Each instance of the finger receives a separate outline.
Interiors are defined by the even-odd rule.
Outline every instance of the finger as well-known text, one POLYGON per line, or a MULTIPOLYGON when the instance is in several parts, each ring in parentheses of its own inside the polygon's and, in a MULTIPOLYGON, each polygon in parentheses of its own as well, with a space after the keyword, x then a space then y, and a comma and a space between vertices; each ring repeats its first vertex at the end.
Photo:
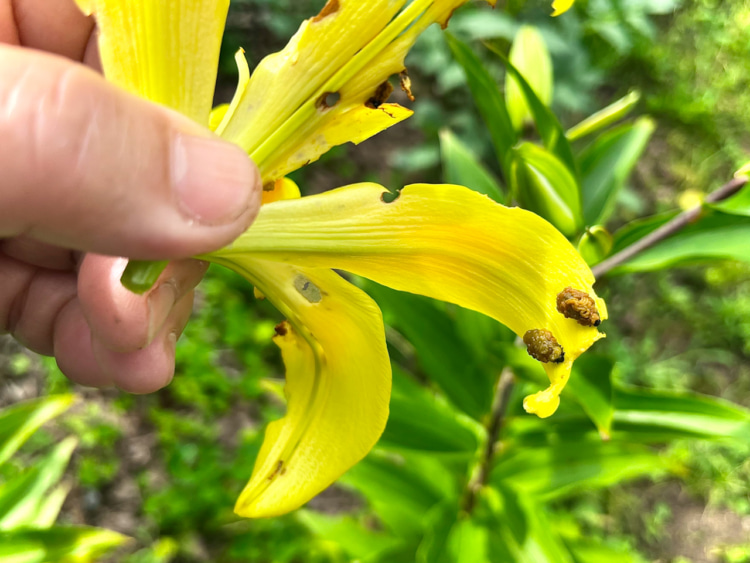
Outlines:
POLYGON ((10 0, 0 0, 0 43, 4 43, 14 45, 18 45, 20 42, 14 16, 12 1, 10 0))
POLYGON ((150 344, 162 328, 175 305, 199 283, 208 267, 205 262, 190 260, 172 262, 161 275, 154 288, 144 295, 136 295, 122 286, 120 278, 126 264, 124 259, 89 254, 84 259, 79 270, 78 291, 84 313, 98 341, 105 347, 118 352, 133 352, 150 344))
POLYGON ((25 46, 61 55, 78 61, 82 60, 86 46, 94 26, 93 18, 85 16, 78 8, 73 0, 11 0, 14 18, 20 43, 25 46))
POLYGON ((92 344, 92 335, 77 299, 73 299, 61 310, 56 319, 54 327, 54 355, 60 370, 71 380, 82 385, 93 387, 108 387, 114 385, 109 375, 100 367, 94 355, 92 344))
POLYGON ((75 273, 40 269, 4 256, 0 256, 0 326, 0 332, 8 332, 29 349, 44 355, 53 355, 53 338, 55 321, 60 312, 77 295, 75 273))
POLYGON ((241 149, 223 141, 186 118, 117 89, 91 70, 52 56, 0 44, 0 137, 3 141, 0 158, 0 239, 24 233, 39 240, 72 249, 148 260, 186 257, 210 251, 230 243, 247 227, 257 213, 261 188, 258 170, 241 149))
POLYGON ((40 268, 63 271, 74 271, 77 263, 76 257, 77 253, 69 250, 35 240, 31 238, 22 236, 6 240, 0 240, 0 253, 24 263, 40 268))
POLYGON ((172 310, 164 325, 150 345, 143 349, 128 353, 114 352, 104 346, 95 336, 93 342, 93 349, 97 362, 107 376, 119 388, 130 393, 148 393, 156 391, 168 385, 174 376, 176 343, 189 319, 192 311, 193 293, 191 292, 180 300, 172 310))

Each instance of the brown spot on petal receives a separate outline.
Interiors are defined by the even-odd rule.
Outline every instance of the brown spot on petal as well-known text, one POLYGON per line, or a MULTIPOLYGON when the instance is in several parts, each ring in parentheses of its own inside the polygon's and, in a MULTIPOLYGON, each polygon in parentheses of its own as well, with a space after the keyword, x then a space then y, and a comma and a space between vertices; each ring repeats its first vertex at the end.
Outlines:
POLYGON ((564 352, 562 347, 551 332, 545 329, 534 329, 526 332, 523 337, 523 341, 526 345, 528 354, 537 360, 543 363, 562 363, 564 360, 564 352))
POLYGON ((339 11, 339 0, 329 0, 318 15, 312 18, 312 22, 316 23, 333 14, 339 11))
POLYGON ((366 102, 366 106, 372 109, 377 109, 384 103, 388 100, 394 88, 387 80, 378 86, 378 87, 371 98, 366 102))
POLYGON ((276 335, 284 337, 288 332, 288 323, 285 321, 275 326, 274 330, 275 330, 276 335))
POLYGON ((557 306, 557 310, 567 318, 573 319, 583 326, 599 326, 601 319, 595 301, 589 294, 571 287, 566 287, 563 291, 558 294, 556 300, 557 306))
POLYGON ((271 473, 269 475, 267 480, 272 481, 277 475, 282 474, 283 462, 282 460, 278 460, 277 464, 271 473))
POLYGON ((412 85, 411 80, 406 69, 404 69, 400 74, 400 84, 401 88, 406 94, 410 101, 414 102, 415 98, 412 92, 411 87, 412 85))

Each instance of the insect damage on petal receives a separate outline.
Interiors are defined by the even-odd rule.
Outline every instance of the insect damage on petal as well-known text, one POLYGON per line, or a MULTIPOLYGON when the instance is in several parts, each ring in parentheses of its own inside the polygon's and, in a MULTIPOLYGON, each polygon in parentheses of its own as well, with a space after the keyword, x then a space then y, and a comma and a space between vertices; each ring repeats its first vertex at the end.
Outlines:
POLYGON ((295 277, 294 284, 295 289, 306 299, 311 303, 319 303, 322 299, 322 295, 321 290, 306 277, 300 274, 295 277))
POLYGON ((388 100, 394 89, 390 82, 386 81, 379 85, 372 96, 368 100, 365 105, 372 109, 377 109, 388 100))
POLYGON ((277 476, 286 474, 286 468, 284 464, 283 460, 278 460, 278 461, 274 468, 271 472, 267 477, 268 481, 273 481, 277 476))
POLYGON ((601 318, 593 298, 587 293, 567 286, 563 291, 558 294, 556 300, 557 306, 557 310, 567 318, 575 320, 582 326, 599 326, 601 323, 601 318))
POLYGON ((337 105, 341 99, 341 95, 337 92, 326 92, 320 96, 316 104, 316 108, 323 110, 327 110, 337 105))
POLYGON ((328 0, 328 1, 319 14, 313 18, 312 17, 312 22, 316 23, 335 13, 339 11, 339 0, 328 0))
POLYGON ((411 86, 412 84, 406 68, 400 74, 400 84, 401 88, 405 93, 410 101, 415 102, 415 97, 412 92, 411 86))
POLYGON ((533 329, 526 332, 523 337, 523 341, 526 345, 528 354, 538 361, 545 363, 562 363, 564 360, 564 350, 550 331, 545 329, 533 329))

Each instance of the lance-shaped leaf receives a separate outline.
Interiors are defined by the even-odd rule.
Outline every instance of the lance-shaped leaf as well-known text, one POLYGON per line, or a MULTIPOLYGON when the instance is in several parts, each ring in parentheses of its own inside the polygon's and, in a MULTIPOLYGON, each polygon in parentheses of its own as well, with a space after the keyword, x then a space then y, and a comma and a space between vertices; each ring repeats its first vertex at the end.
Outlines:
POLYGON ((543 364, 552 385, 545 391, 527 398, 525 408, 542 416, 550 416, 559 405, 559 394, 568 379, 573 361, 601 336, 596 328, 582 326, 557 311, 556 296, 568 286, 593 296, 602 319, 606 318, 606 304, 595 296, 591 271, 568 241, 551 225, 533 213, 517 208, 507 208, 464 187, 448 185, 415 185, 406 187, 392 204, 382 200, 386 190, 375 184, 359 184, 311 197, 272 203, 263 207, 254 225, 231 246, 205 257, 227 264, 244 260, 247 255, 309 267, 334 268, 350 271, 399 290, 422 294, 481 312, 508 326, 519 336, 533 329, 550 331, 565 352, 563 362, 543 364))
MULTIPOLYGON (((539 99, 544 105, 549 106, 552 100, 553 90, 553 74, 552 61, 545 42, 540 32, 532 26, 524 25, 518 30, 510 52, 509 58, 512 63, 524 77, 539 99)), ((525 122, 531 121, 531 113, 520 86, 514 76, 509 76, 506 81, 505 94, 509 114, 515 129, 520 131, 523 127, 525 122)))
POLYGON ((175 109, 202 124, 208 125, 216 79, 220 47, 230 0, 163 1, 159 0, 76 0, 83 11, 95 14, 99 33, 98 45, 103 68, 106 78, 133 93, 175 109))
POLYGON ((576 180, 565 165, 551 152, 544 148, 527 142, 512 150, 513 155, 510 176, 511 189, 516 200, 525 208, 537 213, 549 221, 567 236, 572 237, 581 229, 583 218, 581 207, 579 188, 576 180))
POLYGON ((287 371, 286 378, 287 413, 285 417, 269 425, 251 478, 237 502, 235 509, 238 514, 249 517, 265 517, 283 514, 300 506, 325 488, 368 453, 383 431, 388 415, 388 405, 391 386, 391 369, 385 344, 382 317, 377 306, 367 295, 330 270, 297 268, 286 264, 267 262, 248 256, 214 259, 248 278, 289 320, 278 326, 275 340, 281 350, 287 371))

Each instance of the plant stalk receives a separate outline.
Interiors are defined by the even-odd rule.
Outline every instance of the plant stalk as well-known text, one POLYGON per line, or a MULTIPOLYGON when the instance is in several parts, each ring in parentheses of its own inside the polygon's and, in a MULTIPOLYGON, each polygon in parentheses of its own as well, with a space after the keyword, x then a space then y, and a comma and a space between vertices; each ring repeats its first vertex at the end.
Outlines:
MULTIPOLYGON (((615 268, 627 262, 640 253, 667 238, 700 219, 704 210, 705 205, 701 204, 681 213, 651 233, 593 267, 592 272, 597 280, 604 276, 615 268)), ((728 182, 705 198, 704 204, 710 204, 722 201, 730 197, 736 193, 748 183, 749 177, 741 176, 728 182)))
POLYGON ((515 377, 511 369, 506 367, 501 373, 496 387, 490 416, 487 426, 487 439, 479 465, 478 469, 468 483, 462 509, 471 514, 475 506, 478 494, 487 483, 490 475, 494 458, 497 451, 497 446, 503 426, 510 398, 515 382, 515 377))

